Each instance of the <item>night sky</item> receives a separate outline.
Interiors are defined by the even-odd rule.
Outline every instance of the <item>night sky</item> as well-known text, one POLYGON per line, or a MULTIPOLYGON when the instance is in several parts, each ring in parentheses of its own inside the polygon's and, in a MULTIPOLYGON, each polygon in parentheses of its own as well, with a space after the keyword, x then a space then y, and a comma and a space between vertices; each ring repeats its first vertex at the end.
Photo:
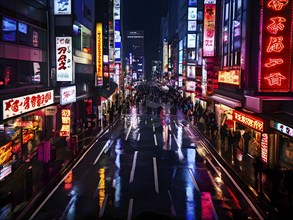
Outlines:
POLYGON ((151 61, 158 59, 158 50, 160 34, 160 27, 161 17, 166 16, 167 12, 167 4, 168 0, 123 0, 124 2, 123 12, 124 26, 124 30, 144 30, 144 37, 145 67, 148 76, 150 72, 151 68, 151 61))

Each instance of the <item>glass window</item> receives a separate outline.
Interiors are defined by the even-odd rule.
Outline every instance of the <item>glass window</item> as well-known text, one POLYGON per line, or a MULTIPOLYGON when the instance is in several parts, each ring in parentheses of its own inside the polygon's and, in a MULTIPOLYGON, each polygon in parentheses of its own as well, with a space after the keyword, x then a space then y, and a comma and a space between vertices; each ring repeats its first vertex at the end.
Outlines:
POLYGON ((1 89, 10 88, 16 85, 17 85, 18 79, 17 64, 17 60, 5 59, 0 59, 0 87, 1 89))
POLYGON ((19 82, 23 84, 23 83, 28 84, 32 82, 32 76, 31 72, 30 63, 29 61, 19 61, 19 82))
POLYGON ((30 26, 24 23, 20 22, 18 22, 18 42, 20 45, 31 46, 30 41, 29 43, 30 35, 30 26))
POLYGON ((5 41, 15 43, 16 41, 16 36, 17 24, 16 20, 11 19, 6 17, 3 17, 2 24, 2 37, 3 41, 5 41))

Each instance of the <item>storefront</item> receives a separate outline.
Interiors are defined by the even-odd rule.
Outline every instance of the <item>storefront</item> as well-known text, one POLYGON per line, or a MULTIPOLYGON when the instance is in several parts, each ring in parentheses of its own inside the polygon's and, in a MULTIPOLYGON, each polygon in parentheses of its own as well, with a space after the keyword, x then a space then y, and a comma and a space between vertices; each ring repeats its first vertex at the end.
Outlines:
POLYGON ((276 155, 276 163, 279 163, 280 167, 283 168, 288 169, 292 169, 293 167, 293 134, 292 117, 286 121, 283 121, 287 119, 283 118, 283 119, 280 117, 270 121, 270 127, 273 128, 274 132, 276 136, 276 142, 278 147, 277 149, 278 155, 276 155))
POLYGON ((46 130, 53 130, 54 124, 50 123, 47 124, 47 120, 45 107, 52 104, 54 99, 53 90, 42 92, 3 100, 3 123, 1 124, 0 147, 0 166, 1 179, 5 178, 6 174, 9 175, 7 171, 8 167, 10 167, 11 171, 22 161, 29 161, 34 155, 40 142, 44 141, 46 138, 46 130), (2 172, 4 168, 4 173, 2 172))
POLYGON ((275 147, 274 134, 268 131, 268 124, 266 119, 247 112, 238 111, 233 109, 233 119, 236 123, 235 128, 236 131, 240 131, 241 135, 241 142, 243 142, 238 145, 244 154, 247 154, 254 158, 259 156, 265 166, 272 166, 274 162, 273 157, 275 151, 275 147))

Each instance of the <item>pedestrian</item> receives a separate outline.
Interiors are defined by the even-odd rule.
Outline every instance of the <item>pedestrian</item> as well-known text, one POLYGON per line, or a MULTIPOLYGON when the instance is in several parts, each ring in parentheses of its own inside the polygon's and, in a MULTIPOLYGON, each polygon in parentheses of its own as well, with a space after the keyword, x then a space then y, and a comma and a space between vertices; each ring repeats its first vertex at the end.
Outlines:
POLYGON ((243 152, 246 153, 248 152, 249 142, 251 139, 251 135, 250 135, 248 130, 246 130, 244 134, 242 136, 244 140, 244 147, 243 152))
POLYGON ((235 141, 234 136, 234 131, 233 130, 229 130, 227 133, 228 141, 228 148, 231 148, 232 150, 235 141))
POLYGON ((292 202, 293 186, 293 171, 291 170, 285 170, 284 175, 284 185, 285 189, 287 192, 289 207, 292 208, 292 202))
POLYGON ((255 187, 257 191, 261 191, 261 185, 262 169, 262 164, 261 160, 259 156, 258 156, 256 157, 255 158, 253 163, 254 173, 255 183, 255 187))
POLYGON ((211 125, 211 137, 213 141, 217 136, 218 130, 218 129, 217 125, 214 120, 211 125))
POLYGON ((227 131, 226 124, 225 124, 221 126, 220 131, 221 142, 224 143, 225 143, 225 139, 227 135, 227 131))

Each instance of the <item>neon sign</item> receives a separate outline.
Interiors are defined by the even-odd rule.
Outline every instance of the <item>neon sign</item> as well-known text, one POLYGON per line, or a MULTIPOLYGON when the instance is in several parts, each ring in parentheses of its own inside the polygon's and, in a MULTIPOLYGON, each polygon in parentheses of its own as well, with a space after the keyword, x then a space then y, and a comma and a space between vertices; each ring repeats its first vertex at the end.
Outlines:
POLYGON ((262 39, 260 65, 258 90, 261 92, 289 92, 291 83, 290 72, 291 74, 291 48, 290 48, 292 36, 291 26, 292 18, 292 1, 286 0, 263 0, 263 11, 261 31, 262 33, 262 39))
POLYGON ((283 7, 287 5, 289 0, 270 0, 269 2, 268 0, 267 6, 268 8, 272 8, 274 10, 279 11, 283 9, 283 7))
POLYGON ((204 25, 203 44, 203 56, 206 57, 213 57, 215 54, 215 33, 216 13, 216 4, 204 4, 204 25))
POLYGON ((234 120, 257 131, 262 132, 264 131, 264 121, 261 119, 254 116, 253 116, 240 112, 234 110, 233 113, 233 120, 234 120))
POLYGON ((50 105, 54 103, 54 97, 53 90, 49 90, 51 91, 37 93, 30 95, 12 98, 7 100, 3 100, 3 119, 5 119, 19 115, 24 113, 44 107, 50 105))
POLYGON ((277 130, 282 133, 287 135, 291 137, 293 137, 293 128, 292 128, 281 123, 276 121, 273 121, 273 123, 271 123, 271 127, 275 128, 277 130))
POLYGON ((240 85, 240 71, 238 70, 231 70, 227 71, 219 71, 218 74, 218 82, 221 83, 225 83, 235 85, 240 85))
POLYGON ((268 135, 267 133, 263 133, 261 139, 261 159, 266 165, 268 161, 267 162, 268 158, 268 135))
POLYGON ((70 136, 70 122, 71 110, 69 109, 62 109, 61 114, 62 127, 61 128, 59 134, 61 136, 70 136))
POLYGON ((97 82, 97 86, 99 86, 103 85, 103 36, 102 23, 97 23, 96 26, 96 72, 97 82))

